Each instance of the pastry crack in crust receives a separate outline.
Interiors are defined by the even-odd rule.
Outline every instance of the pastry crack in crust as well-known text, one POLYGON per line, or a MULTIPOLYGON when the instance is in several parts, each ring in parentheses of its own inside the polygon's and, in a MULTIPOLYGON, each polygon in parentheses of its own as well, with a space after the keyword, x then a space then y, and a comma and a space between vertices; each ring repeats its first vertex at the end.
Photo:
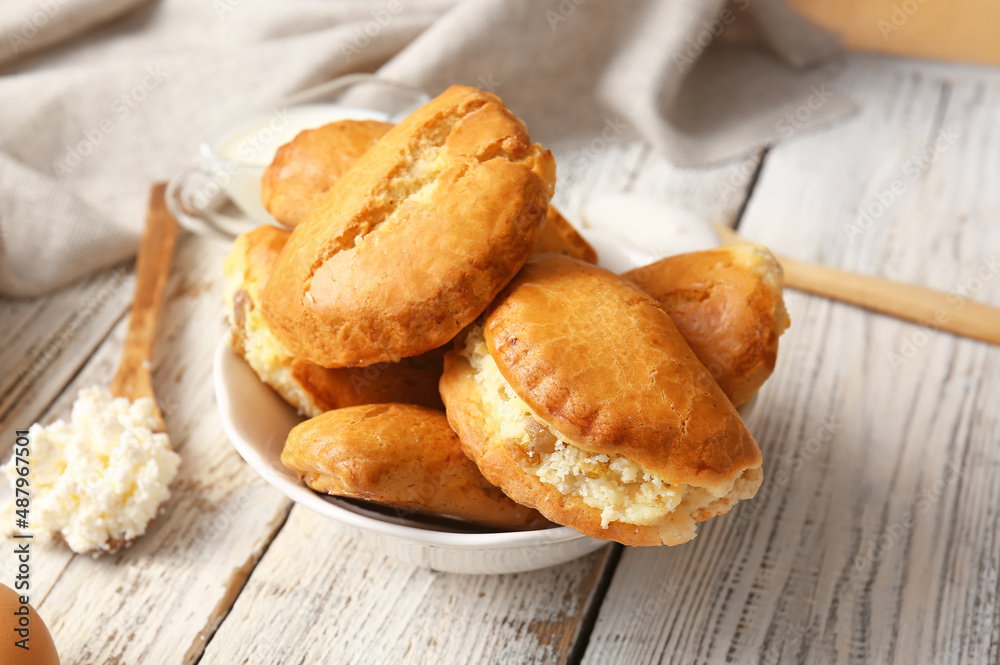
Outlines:
POLYGON ((678 410, 671 400, 667 399, 665 401, 670 409, 672 411, 676 414, 681 422, 681 430, 684 435, 688 435, 688 422, 691 414, 690 403, 686 415, 679 410, 678 410))
POLYGON ((373 215, 366 217, 354 215, 363 221, 354 224, 330 241, 317 256, 311 265, 306 279, 304 293, 309 294, 312 279, 319 268, 339 252, 360 246, 365 237, 384 225, 393 221, 402 203, 411 198, 421 197, 426 188, 436 186, 437 179, 448 167, 447 153, 445 146, 447 138, 468 112, 486 104, 486 100, 476 100, 442 115, 423 132, 413 137, 411 144, 414 148, 413 159, 398 166, 383 182, 381 187, 374 192, 373 215))
POLYGON ((417 356, 447 343, 486 308, 530 256, 543 229, 555 167, 551 153, 529 139, 523 124, 494 95, 455 85, 388 131, 318 198, 281 253, 263 291, 262 308, 273 332, 297 358, 327 368, 366 366, 392 358, 417 356), (500 145, 502 154, 491 157, 500 145))

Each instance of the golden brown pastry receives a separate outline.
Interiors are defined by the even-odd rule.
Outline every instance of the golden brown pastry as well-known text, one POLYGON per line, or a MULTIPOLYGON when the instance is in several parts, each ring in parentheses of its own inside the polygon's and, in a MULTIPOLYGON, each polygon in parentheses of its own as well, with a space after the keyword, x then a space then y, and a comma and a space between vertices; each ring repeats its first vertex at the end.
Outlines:
POLYGON ((331 411, 299 424, 289 434, 281 458, 285 466, 297 472, 308 486, 320 492, 376 502, 381 504, 450 516, 504 529, 541 528, 550 524, 535 511, 517 504, 485 479, 474 464, 463 454, 459 441, 442 412, 405 404, 381 404, 360 406, 331 411))
POLYGON ((680 544, 695 537, 696 523, 726 512, 739 500, 752 497, 761 483, 761 452, 729 400, 705 370, 656 301, 617 274, 568 258, 545 253, 532 257, 487 311, 482 328, 474 324, 446 356, 441 388, 450 424, 458 432, 465 452, 475 461, 486 478, 519 503, 534 507, 549 519, 591 536, 633 545, 680 544))
POLYGON ((263 291, 262 312, 276 338, 295 356, 326 367, 360 366, 417 355, 443 345, 478 316, 527 259, 541 231, 555 179, 555 166, 550 152, 530 141, 523 124, 506 109, 498 96, 455 85, 392 128, 317 200, 316 206, 295 229, 263 291))
POLYGON ((226 306, 231 325, 231 343, 234 350, 244 358, 257 375, 303 415, 314 416, 331 409, 354 405, 387 402, 405 402, 435 408, 444 408, 436 388, 442 369, 444 349, 436 349, 420 356, 359 368, 328 369, 293 357, 273 337, 261 315, 259 306, 261 289, 291 232, 265 225, 239 236, 224 262, 226 306))
POLYGON ((594 264, 598 261, 597 253, 593 248, 579 233, 558 211, 554 206, 550 205, 547 212, 545 225, 534 249, 535 253, 551 252, 568 256, 594 264))
POLYGON ((314 204, 314 199, 327 190, 362 155, 394 125, 373 120, 341 120, 317 128, 302 131, 291 141, 278 149, 272 162, 264 171, 261 182, 261 197, 264 207, 282 224, 293 227, 299 224, 314 204))
MULTIPOLYGON (((266 209, 280 222, 290 227, 296 226, 315 204, 315 198, 330 188, 337 179, 393 125, 371 120, 344 120, 301 132, 290 142, 279 148, 273 161, 264 172, 262 179, 262 201, 266 209)), ((597 264, 597 253, 560 213, 551 204, 548 209, 545 224, 535 246, 534 252, 555 252, 597 264)))
POLYGON ((757 391, 773 371, 777 355, 779 338, 790 322, 782 297, 783 279, 781 267, 768 249, 760 245, 736 245, 674 256, 628 272, 623 275, 655 298, 669 315, 691 348, 706 367, 734 405, 743 404, 757 391))

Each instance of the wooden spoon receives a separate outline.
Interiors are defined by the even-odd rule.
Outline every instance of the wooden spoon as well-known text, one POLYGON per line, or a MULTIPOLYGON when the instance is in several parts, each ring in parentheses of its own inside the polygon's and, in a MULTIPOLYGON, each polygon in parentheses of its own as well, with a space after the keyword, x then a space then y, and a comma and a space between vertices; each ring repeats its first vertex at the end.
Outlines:
MULTIPOLYGON (((154 432, 165 433, 166 429, 162 414, 156 402, 149 368, 159 312, 178 233, 177 221, 167 211, 165 200, 165 184, 159 183, 151 188, 146 224, 136 260, 136 287, 120 363, 109 389, 113 396, 126 398, 132 402, 147 397, 152 400, 152 412, 155 423, 154 432)), ((115 554, 130 542, 121 538, 108 541, 103 551, 108 554, 115 554)))
MULTIPOLYGON (((959 335, 1000 345, 1000 309, 957 296, 922 287, 854 273, 800 261, 782 256, 776 256, 784 271, 785 285, 791 288, 836 300, 959 335)), ((725 245, 740 244, 748 242, 727 226, 718 224, 714 226, 725 245)))
POLYGON ((117 397, 124 397, 132 401, 147 397, 153 399, 153 413, 157 424, 155 432, 166 432, 163 417, 156 403, 149 369, 158 316, 178 232, 178 224, 167 210, 164 195, 166 185, 161 183, 152 186, 147 213, 147 219, 137 258, 135 294, 121 358, 117 372, 110 385, 110 392, 117 397))

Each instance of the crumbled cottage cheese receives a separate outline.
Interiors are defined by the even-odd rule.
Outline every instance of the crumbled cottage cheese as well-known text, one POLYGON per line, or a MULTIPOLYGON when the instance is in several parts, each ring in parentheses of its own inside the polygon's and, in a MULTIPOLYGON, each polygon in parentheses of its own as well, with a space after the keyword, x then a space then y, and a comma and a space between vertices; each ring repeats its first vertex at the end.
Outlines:
MULTIPOLYGON (((71 422, 57 421, 47 428, 35 423, 29 430, 29 478, 31 530, 41 535, 59 533, 73 550, 79 553, 112 549, 109 540, 119 544, 142 535, 161 504, 170 496, 169 486, 180 464, 180 456, 171 450, 167 435, 151 431, 156 425, 151 398, 143 398, 133 403, 124 398, 113 398, 106 389, 94 387, 82 390, 72 408, 71 422)), ((18 475, 13 458, 0 469, 13 486, 18 475)))

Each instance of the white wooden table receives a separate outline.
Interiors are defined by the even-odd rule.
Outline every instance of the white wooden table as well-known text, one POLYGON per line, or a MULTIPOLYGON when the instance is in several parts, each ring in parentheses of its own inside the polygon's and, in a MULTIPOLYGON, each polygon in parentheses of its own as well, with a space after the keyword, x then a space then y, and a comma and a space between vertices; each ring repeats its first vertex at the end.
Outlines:
MULTIPOLYGON (((749 424, 764 452, 766 480, 756 499, 703 526, 694 542, 676 548, 634 549, 610 546, 580 560, 534 573, 493 577, 457 576, 404 566, 354 541, 325 519, 295 506, 262 482, 241 460, 222 432, 211 386, 211 354, 223 330, 221 260, 229 246, 221 240, 186 237, 179 244, 159 331, 154 379, 172 438, 184 461, 165 513, 133 548, 95 560, 55 545, 33 552, 32 599, 53 633, 64 663, 692 663, 997 663, 1000 659, 1000 349, 793 292, 787 294, 793 325, 782 340, 779 363, 749 424)), ((859 115, 830 129, 799 135, 742 163, 704 170, 678 170, 640 141, 624 138, 589 156, 556 200, 574 222, 587 198, 603 192, 636 191, 691 208, 789 256, 933 287, 1000 305, 1000 71, 853 56, 830 83, 860 103, 859 115)), ((111 379, 134 281, 127 267, 33 302, 0 302, 0 454, 9 455, 15 429, 66 414, 78 388, 111 379)), ((4 577, 10 577, 13 546, 3 547, 4 577)), ((565 160, 573 146, 555 146, 565 160)))

